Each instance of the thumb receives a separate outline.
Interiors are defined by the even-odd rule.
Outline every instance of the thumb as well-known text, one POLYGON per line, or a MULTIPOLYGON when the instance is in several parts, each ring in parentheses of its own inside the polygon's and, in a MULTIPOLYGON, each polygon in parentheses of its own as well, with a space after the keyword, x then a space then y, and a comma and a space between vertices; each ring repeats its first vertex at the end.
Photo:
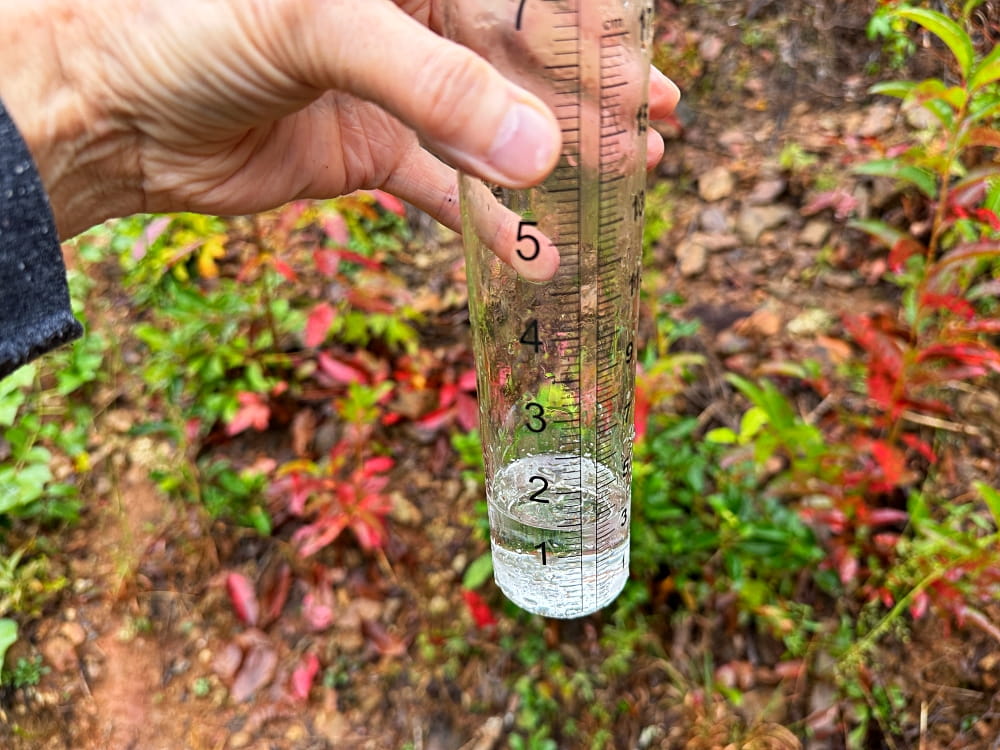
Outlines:
POLYGON ((456 167, 505 186, 517 188, 539 183, 554 167, 559 157, 562 136, 554 115, 538 98, 508 81, 485 60, 464 47, 440 37, 404 13, 389 0, 367 0, 363 2, 305 2, 311 11, 296 35, 288 34, 288 54, 299 61, 308 83, 319 88, 336 88, 376 103, 416 131, 427 148, 456 167))

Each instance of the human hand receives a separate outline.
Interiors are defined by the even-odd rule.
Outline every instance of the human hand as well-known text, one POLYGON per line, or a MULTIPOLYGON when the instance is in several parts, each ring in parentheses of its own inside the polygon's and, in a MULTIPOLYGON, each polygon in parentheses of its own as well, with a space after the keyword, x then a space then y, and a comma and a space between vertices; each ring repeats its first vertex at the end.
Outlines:
MULTIPOLYGON (((0 0, 0 94, 35 156, 63 238, 109 217, 133 213, 187 210, 218 214, 243 214, 270 208, 298 198, 335 196, 363 188, 379 188, 403 198, 454 229, 460 228, 453 166, 507 187, 524 187, 541 181, 559 159, 560 132, 552 114, 536 97, 507 81, 479 56, 438 36, 440 10, 430 0, 325 0, 93 0, 85 5, 66 0, 0 0)), ((667 117, 677 100, 677 89, 662 76, 652 77, 651 118, 667 117)), ((650 161, 662 155, 662 142, 654 137, 649 149, 650 161)))

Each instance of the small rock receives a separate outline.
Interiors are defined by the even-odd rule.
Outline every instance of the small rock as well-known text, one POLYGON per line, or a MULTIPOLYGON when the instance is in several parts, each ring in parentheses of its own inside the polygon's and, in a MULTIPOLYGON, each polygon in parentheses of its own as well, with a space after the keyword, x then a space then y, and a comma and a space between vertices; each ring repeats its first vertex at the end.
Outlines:
POLYGON ((876 104, 870 108, 863 120, 858 128, 857 135, 867 138, 877 136, 885 133, 893 127, 896 117, 897 111, 895 106, 887 104, 876 104))
POLYGON ((938 121, 936 117, 924 106, 906 107, 905 114, 905 118, 908 125, 915 130, 925 130, 934 126, 938 121))
POLYGON ((826 331, 833 324, 833 317, 828 311, 818 308, 814 308, 801 313, 788 323, 786 329, 791 334, 797 336, 812 336, 826 331))
POLYGON ((300 742, 308 738, 308 734, 305 728, 300 724, 294 724, 285 732, 285 739, 291 742, 300 742))
POLYGON ((721 252, 735 249, 739 247, 741 243, 739 237, 734 234, 711 234, 697 233, 691 238, 697 238, 697 241, 701 244, 711 253, 721 252))
POLYGON ((752 348, 752 342, 746 337, 740 335, 730 330, 726 330, 721 332, 716 339, 716 348, 721 355, 729 356, 745 352, 752 348))
POLYGON ((783 179, 777 178, 760 180, 755 185, 746 199, 749 204, 754 205, 771 204, 785 191, 787 184, 783 179))
POLYGON ((230 738, 228 745, 228 747, 237 750, 247 747, 252 742, 253 738, 249 733, 241 731, 233 734, 230 738))
POLYGON ((452 609, 451 604, 447 598, 439 594, 432 597, 428 604, 428 612, 433 615, 440 615, 444 614, 452 609))
POLYGON ((690 278, 701 274, 707 266, 708 252, 707 248, 695 238, 693 237, 684 240, 678 245, 675 252, 678 263, 678 268, 682 276, 690 278))
POLYGON ((860 281, 852 272, 846 271, 828 271, 819 276, 820 281, 830 287, 844 291, 848 291, 856 288, 860 285, 860 281))
POLYGON ((782 205, 771 205, 769 206, 745 206, 738 216, 736 229, 742 239, 749 244, 756 243, 764 231, 778 227, 787 222, 794 212, 790 207, 782 205))
POLYGON ((730 196, 735 188, 735 180, 731 172, 724 167, 718 166, 701 175, 698 181, 699 196, 705 201, 714 202, 730 196))
POLYGON ((756 335, 767 338, 775 336, 780 332, 782 325, 781 317, 773 310, 767 307, 762 307, 752 313, 749 317, 737 324, 737 331, 749 335, 756 335))
POLYGON ((724 41, 719 36, 705 36, 698 45, 698 53, 701 59, 707 62, 712 62, 718 59, 721 55, 725 47, 724 41))
POLYGON ((87 637, 86 629, 76 621, 72 622, 65 622, 59 627, 58 634, 67 640, 74 646, 80 646, 86 641, 87 637))
POLYGON ((55 635, 42 643, 39 649, 46 662, 50 665, 53 670, 60 673, 66 672, 78 666, 78 660, 74 644, 61 635, 55 635))
POLYGON ((799 240, 802 244, 813 247, 819 247, 823 245, 829 236, 833 226, 829 222, 819 219, 815 219, 808 222, 799 235, 799 240))
POLYGON ((389 516, 395 522, 404 526, 417 526, 422 523, 423 517, 420 509, 401 492, 395 492, 391 494, 392 506, 389 516))
POLYGON ((704 209, 699 216, 699 224, 702 230, 708 233, 715 234, 721 234, 729 231, 729 220, 726 212, 716 206, 711 206, 704 209))

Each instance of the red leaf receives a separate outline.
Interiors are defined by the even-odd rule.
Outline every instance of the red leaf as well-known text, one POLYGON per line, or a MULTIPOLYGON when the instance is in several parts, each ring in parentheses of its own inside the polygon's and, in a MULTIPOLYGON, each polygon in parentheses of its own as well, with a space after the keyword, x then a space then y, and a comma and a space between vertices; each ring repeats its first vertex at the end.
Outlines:
POLYGON ((352 383, 359 383, 363 384, 368 382, 368 378, 366 374, 358 368, 352 365, 337 360, 322 351, 318 356, 318 363, 321 371, 338 383, 346 385, 352 383))
POLYGON ((476 625, 480 628, 492 627, 497 625, 497 621, 491 610, 485 601, 477 592, 467 589, 462 592, 463 598, 476 625))
POLYGON ((323 229, 326 234, 328 239, 333 243, 342 246, 348 244, 350 237, 348 227, 343 217, 338 213, 331 213, 323 217, 322 224, 323 229))
POLYGON ((473 368, 464 372, 459 376, 458 383, 459 388, 467 392, 474 393, 477 388, 477 373, 473 368))
POLYGON ((965 344, 939 344, 928 347, 919 353, 918 361, 923 362, 940 359, 951 360, 957 363, 975 366, 983 366, 1000 373, 1000 353, 987 344, 975 343, 967 343, 965 344))
POLYGON ((380 456, 366 459, 362 467, 362 475, 368 476, 389 471, 394 466, 395 462, 390 456, 380 456))
POLYGON ((304 618, 312 630, 317 632, 325 630, 332 625, 334 618, 334 598, 332 589, 328 586, 320 585, 315 587, 304 596, 302 608, 304 618))
POLYGON ((291 691, 293 697, 303 702, 307 700, 320 666, 319 661, 315 654, 310 653, 305 655, 299 665, 294 669, 291 679, 291 691))
POLYGON ((161 216, 148 224, 144 229, 141 236, 134 244, 132 248, 132 258, 135 260, 141 260, 145 255, 150 247, 161 237, 162 237, 173 222, 173 218, 169 216, 161 216))
POLYGON ((292 541, 298 548, 299 556, 308 557, 332 543, 348 525, 349 519, 346 515, 341 514, 333 517, 325 517, 314 523, 301 528, 293 534, 292 541))
POLYGON ((233 436, 251 427, 259 431, 265 431, 269 425, 271 409, 259 395, 251 392, 241 392, 236 396, 241 406, 228 424, 226 432, 229 436, 233 436))
POLYGON ((859 201, 849 192, 841 187, 833 190, 823 192, 814 197, 806 206, 801 209, 802 214, 807 216, 815 214, 828 208, 834 208, 837 219, 845 219, 858 207, 859 201))
POLYGON ((378 261, 355 252, 344 249, 339 249, 336 251, 341 260, 348 261, 360 265, 365 268, 373 270, 379 270, 382 265, 378 261))
POLYGON ((371 193, 379 205, 383 208, 400 216, 405 216, 405 204, 398 198, 390 194, 380 190, 374 190, 371 193))
MULTIPOLYGON (((978 208, 974 213, 977 219, 987 224, 995 231, 1000 231, 1000 217, 992 210, 985 208, 978 208)), ((1000 138, 1000 134, 998 134, 997 138, 1000 138)))
POLYGON ((338 253, 327 249, 318 249, 314 251, 313 258, 315 266, 320 273, 329 278, 336 276, 339 267, 340 257, 338 253))
POLYGON ((273 260, 274 269, 280 274, 289 282, 293 282, 297 281, 297 273, 287 263, 277 258, 273 260))
POLYGON ((927 612, 929 607, 930 599, 926 591, 919 591, 913 598, 909 610, 913 619, 917 620, 923 617, 927 612))
POLYGON ((282 562, 268 566, 262 575, 259 583, 261 612, 260 620, 262 628, 275 621, 279 618, 287 600, 291 585, 291 568, 286 562, 282 562))
POLYGON ((909 516, 907 512, 899 509, 883 508, 876 508, 868 512, 867 517, 867 522, 872 526, 878 526, 898 524, 904 524, 908 522, 909 516))
POLYGON ((479 414, 479 404, 475 399, 462 393, 458 398, 456 415, 459 425, 469 433, 478 426, 479 414))
POLYGON ((888 259, 889 266, 892 271, 898 273, 903 271, 905 266, 906 260, 915 255, 923 253, 925 249, 920 243, 913 239, 908 237, 903 237, 893 244, 888 259))
POLYGON ((437 431, 450 422, 452 411, 451 407, 446 407, 430 412, 417 420, 417 425, 421 428, 433 432, 437 431))
POLYGON ((858 560, 854 555, 847 553, 843 555, 838 566, 838 570, 839 578, 842 584, 846 585, 853 580, 856 576, 860 567, 858 560))
POLYGON ((362 619, 362 630, 379 653, 384 656, 396 657, 404 655, 407 650, 406 642, 401 638, 391 633, 380 623, 374 620, 362 619))
POLYGON ((226 579, 227 592, 238 618, 247 625, 256 626, 259 616, 259 605, 253 585, 244 575, 236 572, 230 572, 226 579))
POLYGON ((308 317, 305 329, 304 344, 308 347, 315 347, 320 345, 325 339, 335 316, 335 312, 332 306, 327 302, 323 302, 314 306, 308 317))
POLYGON ((917 436, 912 434, 903 434, 902 439, 907 446, 921 454, 930 464, 937 464, 937 457, 933 449, 928 443, 917 436))
POLYGON ((873 441, 870 448, 874 457, 881 469, 885 482, 893 486, 898 485, 902 479, 905 469, 905 457, 897 448, 883 441, 873 441))
POLYGON ((258 690, 269 683, 272 679, 277 668, 278 658, 276 650, 262 637, 259 641, 250 646, 246 651, 243 661, 230 690, 230 696, 233 701, 239 703, 247 700, 258 690))
POLYGON ((929 292, 922 295, 920 299, 920 304, 925 307, 935 310, 948 310, 963 318, 967 321, 971 321, 975 314, 975 308, 965 299, 957 295, 950 295, 931 293, 929 292))

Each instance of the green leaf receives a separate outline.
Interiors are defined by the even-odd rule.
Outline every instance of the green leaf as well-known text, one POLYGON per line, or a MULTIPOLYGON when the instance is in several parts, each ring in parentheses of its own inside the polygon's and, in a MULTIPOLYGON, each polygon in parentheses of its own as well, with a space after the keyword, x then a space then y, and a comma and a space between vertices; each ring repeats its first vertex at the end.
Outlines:
POLYGON ((969 89, 973 92, 997 80, 1000 80, 1000 45, 996 45, 991 52, 976 65, 972 74, 969 84, 969 89))
POLYGON ((716 428, 708 432, 705 437, 708 442, 725 445, 734 445, 737 441, 737 435, 732 429, 726 428, 716 428))
POLYGON ((476 559, 468 566, 463 577, 463 587, 470 590, 475 590, 482 586, 492 577, 493 571, 492 553, 487 552, 476 559))
POLYGON ((18 640, 18 625, 14 620, 5 618, 0 620, 0 679, 3 675, 2 668, 7 650, 18 640))
POLYGON ((739 438, 741 442, 749 442, 769 421, 767 413, 759 407, 753 407, 744 414, 741 421, 739 438))
POLYGON ((976 482, 974 485, 976 489, 982 497, 990 511, 999 530, 1000 528, 1000 491, 980 482, 976 482))
POLYGON ((896 11, 895 15, 917 23, 939 38, 951 51, 959 65, 963 79, 969 80, 975 56, 975 49, 970 37, 959 24, 942 13, 928 9, 914 8, 904 8, 896 11))
POLYGON ((861 164, 854 169, 854 173, 872 176, 884 176, 914 185, 928 197, 934 199, 937 195, 937 178, 929 171, 915 166, 902 164, 897 159, 880 159, 861 164))
POLYGON ((881 82, 874 85, 869 88, 869 93, 877 95, 882 95, 905 99, 914 89, 917 85, 915 81, 899 80, 881 82))
POLYGON ((910 238, 909 234, 881 220, 854 220, 849 223, 850 227, 864 232, 879 240, 886 246, 891 249, 899 242, 910 238))

